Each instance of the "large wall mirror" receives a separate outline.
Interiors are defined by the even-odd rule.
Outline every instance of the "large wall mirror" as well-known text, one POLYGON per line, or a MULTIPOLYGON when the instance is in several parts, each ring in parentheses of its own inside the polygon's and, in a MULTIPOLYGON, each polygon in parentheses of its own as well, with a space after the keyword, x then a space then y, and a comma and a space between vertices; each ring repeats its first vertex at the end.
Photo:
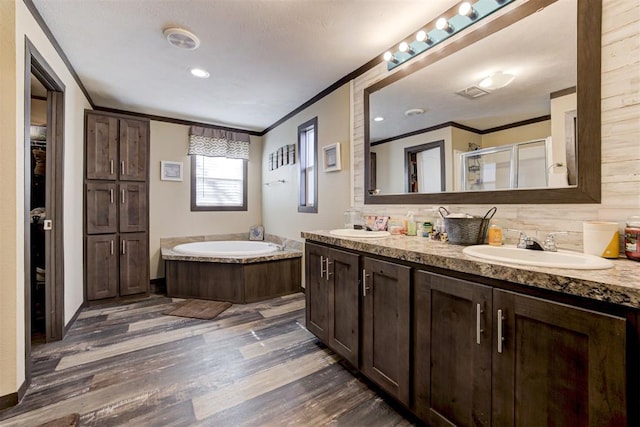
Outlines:
POLYGON ((490 22, 477 24, 446 45, 421 54, 397 72, 364 90, 365 151, 365 204, 522 203, 600 203, 600 112, 601 0, 531 0, 515 2, 512 8, 490 22))

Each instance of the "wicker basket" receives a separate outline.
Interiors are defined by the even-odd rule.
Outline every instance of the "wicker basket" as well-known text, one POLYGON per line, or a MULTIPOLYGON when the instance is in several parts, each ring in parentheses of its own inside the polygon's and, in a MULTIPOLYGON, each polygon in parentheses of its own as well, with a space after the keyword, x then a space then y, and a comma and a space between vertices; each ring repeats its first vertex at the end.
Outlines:
POLYGON ((443 219, 448 241, 453 244, 462 245, 466 245, 483 244, 485 240, 489 222, 497 210, 497 207, 492 207, 483 217, 461 218, 446 218, 451 213, 445 208, 440 206, 439 211, 443 219))

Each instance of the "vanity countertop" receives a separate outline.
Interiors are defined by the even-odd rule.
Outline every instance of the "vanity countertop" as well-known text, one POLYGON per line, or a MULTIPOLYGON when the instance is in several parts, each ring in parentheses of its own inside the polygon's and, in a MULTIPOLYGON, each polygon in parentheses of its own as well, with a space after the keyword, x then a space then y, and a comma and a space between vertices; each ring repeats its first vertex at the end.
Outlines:
POLYGON ((640 263, 623 258, 612 260, 615 266, 609 269, 595 270, 584 270, 523 266, 482 260, 462 253, 464 246, 443 243, 416 236, 394 235, 382 238, 357 238, 337 237, 326 231, 301 232, 301 237, 307 240, 386 257, 510 282, 627 306, 640 309, 640 263))

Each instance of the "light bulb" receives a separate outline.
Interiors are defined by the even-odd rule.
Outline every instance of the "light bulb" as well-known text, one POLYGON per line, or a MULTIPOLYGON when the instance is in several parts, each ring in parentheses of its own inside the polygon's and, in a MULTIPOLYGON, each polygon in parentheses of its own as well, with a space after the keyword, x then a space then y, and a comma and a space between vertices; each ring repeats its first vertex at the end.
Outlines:
POLYGON ((385 61, 389 62, 398 63, 398 61, 393 54, 389 51, 388 51, 384 53, 383 58, 385 61))
POLYGON ((471 17, 473 14, 475 17, 475 11, 474 9, 469 2, 464 2, 459 6, 458 13, 463 16, 467 16, 471 17))
POLYGON ((436 28, 440 30, 444 30, 448 25, 446 18, 442 17, 436 21, 436 28))
POLYGON ((426 31, 422 30, 420 30, 416 35, 416 41, 421 42, 428 43, 426 44, 431 44, 432 42, 431 38, 429 36, 426 31))
POLYGON ((401 42, 398 48, 400 52, 405 52, 407 51, 409 47, 408 43, 404 42, 401 42))

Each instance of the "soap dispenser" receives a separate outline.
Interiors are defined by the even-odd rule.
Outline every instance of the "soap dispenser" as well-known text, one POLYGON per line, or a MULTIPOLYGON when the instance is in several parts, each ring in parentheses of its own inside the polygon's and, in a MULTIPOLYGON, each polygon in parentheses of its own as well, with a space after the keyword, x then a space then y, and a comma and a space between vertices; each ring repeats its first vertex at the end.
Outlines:
POLYGON ((496 220, 492 220, 489 227, 488 232, 488 244, 494 246, 500 246, 504 243, 502 241, 503 239, 503 230, 498 224, 496 220))

